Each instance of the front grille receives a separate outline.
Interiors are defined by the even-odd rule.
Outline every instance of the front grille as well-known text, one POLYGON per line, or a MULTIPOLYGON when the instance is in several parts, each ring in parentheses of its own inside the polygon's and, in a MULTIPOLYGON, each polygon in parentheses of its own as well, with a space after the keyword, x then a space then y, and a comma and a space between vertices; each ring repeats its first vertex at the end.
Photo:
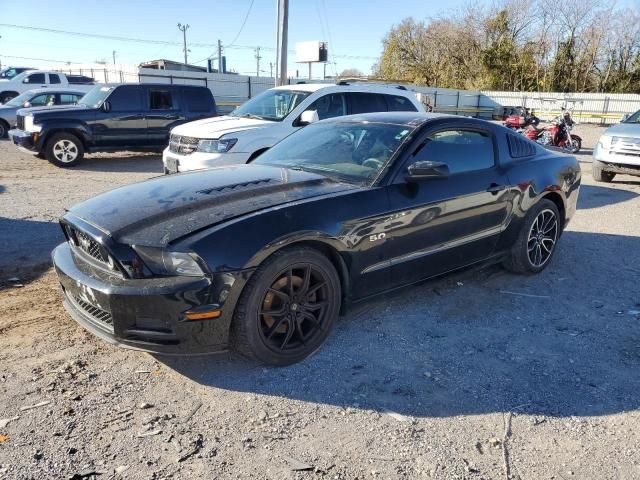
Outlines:
POLYGON ((640 138, 626 137, 621 137, 613 136, 611 144, 611 151, 617 154, 627 155, 634 156, 640 156, 640 138))
POLYGON ((89 317, 97 322, 104 328, 113 333, 113 319, 110 313, 97 307, 74 295, 67 294, 67 298, 79 309, 86 313, 89 317))
POLYGON ((24 116, 18 114, 16 124, 17 125, 17 129, 22 130, 24 130, 24 116))
POLYGON ((182 154, 187 155, 192 153, 197 150, 199 140, 198 138, 176 135, 173 134, 170 136, 169 149, 170 152, 182 154))

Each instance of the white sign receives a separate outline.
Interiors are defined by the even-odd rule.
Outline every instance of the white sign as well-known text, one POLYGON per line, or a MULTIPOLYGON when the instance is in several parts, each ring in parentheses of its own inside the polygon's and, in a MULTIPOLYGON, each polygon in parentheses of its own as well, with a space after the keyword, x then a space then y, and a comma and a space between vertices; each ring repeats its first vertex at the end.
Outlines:
POLYGON ((296 43, 296 63, 322 62, 327 62, 327 56, 328 46, 327 42, 315 41, 308 41, 306 42, 302 42, 296 43))

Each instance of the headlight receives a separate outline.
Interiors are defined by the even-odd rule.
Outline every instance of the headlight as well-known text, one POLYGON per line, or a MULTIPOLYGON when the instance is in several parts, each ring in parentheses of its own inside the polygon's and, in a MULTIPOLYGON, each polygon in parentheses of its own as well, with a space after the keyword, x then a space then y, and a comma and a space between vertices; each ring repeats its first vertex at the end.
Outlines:
POLYGON ((24 119, 24 131, 34 133, 39 132, 42 130, 42 126, 37 124, 34 124, 34 119, 33 115, 27 115, 24 119))
POLYGON ((200 152, 215 153, 225 153, 229 151, 237 142, 238 138, 227 138, 229 139, 209 140, 205 139, 198 142, 198 146, 197 150, 200 152))
POLYGON ((182 276, 203 276, 204 272, 200 265, 198 256, 193 253, 171 251, 161 248, 135 246, 134 249, 149 269, 155 274, 173 276, 177 275, 182 276))
POLYGON ((602 135, 599 140, 599 142, 601 145, 605 150, 609 150, 611 148, 612 142, 613 137, 608 135, 602 135))

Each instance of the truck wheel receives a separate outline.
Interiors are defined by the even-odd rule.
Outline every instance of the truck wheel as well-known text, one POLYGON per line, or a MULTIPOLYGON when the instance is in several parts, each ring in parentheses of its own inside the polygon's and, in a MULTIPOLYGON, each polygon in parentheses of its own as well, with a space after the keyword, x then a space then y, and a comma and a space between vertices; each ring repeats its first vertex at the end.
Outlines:
POLYGON ((0 96, 0 104, 3 104, 19 95, 18 94, 17 92, 3 92, 0 96))
POLYGON ((604 171, 602 163, 594 160, 592 164, 592 175, 594 180, 600 182, 604 182, 608 183, 612 181, 615 176, 615 173, 604 171))
POLYGON ((9 129, 9 127, 8 123, 3 120, 0 119, 0 138, 4 138, 7 136, 9 129))
POLYGON ((75 166, 83 159, 84 149, 82 142, 74 135, 67 133, 57 133, 46 143, 45 153, 47 160, 57 166, 65 168, 75 166))
POLYGON ((523 220, 521 230, 517 239, 504 263, 505 268, 515 273, 528 274, 535 274, 541 272, 549 263, 555 251, 556 244, 561 232, 561 221, 558 209, 554 202, 547 199, 542 199, 531 208, 523 220))

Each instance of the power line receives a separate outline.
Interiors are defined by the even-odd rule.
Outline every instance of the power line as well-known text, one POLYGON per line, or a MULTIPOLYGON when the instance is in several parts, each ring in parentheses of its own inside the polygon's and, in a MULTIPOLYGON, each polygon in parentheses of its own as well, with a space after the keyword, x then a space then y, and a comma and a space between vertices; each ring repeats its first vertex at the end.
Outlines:
POLYGON ((238 38, 242 32, 248 18, 253 6, 255 0, 251 0, 250 4, 243 21, 238 32, 233 40, 229 45, 225 46, 227 48, 234 45, 235 42, 238 38))
POLYGON ((76 62, 50 59, 36 58, 29 57, 15 56, 0 54, 0 57, 17 59, 26 60, 39 61, 56 63, 73 64, 82 64, 82 62, 76 62))

